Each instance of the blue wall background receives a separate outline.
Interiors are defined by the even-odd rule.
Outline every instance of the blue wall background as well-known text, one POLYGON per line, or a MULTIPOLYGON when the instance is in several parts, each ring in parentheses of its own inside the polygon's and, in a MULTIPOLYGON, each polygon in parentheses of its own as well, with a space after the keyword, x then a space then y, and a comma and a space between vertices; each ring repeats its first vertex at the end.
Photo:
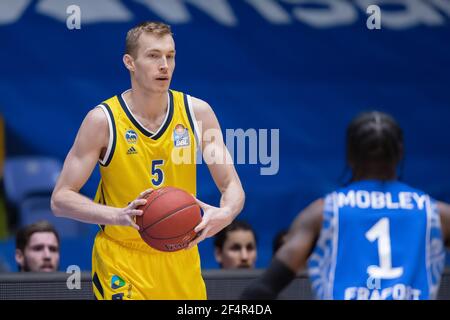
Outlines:
MULTIPOLYGON (((367 15, 360 5, 363 1, 269 1, 285 14, 285 22, 275 23, 259 12, 250 1, 236 0, 215 2, 227 3, 235 22, 228 25, 210 14, 195 1, 175 1, 184 7, 188 18, 178 22, 140 1, 113 1, 117 7, 112 9, 103 1, 62 1, 25 1, 19 13, 10 21, 0 14, 0 37, 3 46, 0 52, 0 109, 7 126, 7 151, 9 156, 28 154, 50 155, 63 160, 72 144, 81 121, 90 109, 105 99, 129 88, 129 75, 121 62, 127 30, 142 20, 161 19, 172 24, 177 50, 177 66, 171 87, 208 101, 217 114, 223 129, 280 129, 280 168, 278 174, 271 176, 260 176, 260 165, 238 165, 237 169, 247 194, 246 206, 240 217, 252 223, 259 234, 257 267, 266 267, 271 257, 271 241, 280 229, 287 228, 298 212, 310 202, 340 185, 344 166, 344 137, 346 125, 359 112, 375 108, 391 113, 403 127, 406 141, 403 180, 425 190, 438 199, 450 202, 450 143, 448 129, 450 121, 450 12, 427 1, 420 2, 430 11, 421 19, 402 23, 401 16, 412 16, 413 8, 405 1, 393 1, 391 5, 382 5, 382 15, 398 16, 399 26, 383 25, 381 30, 368 30, 366 26, 367 15), (324 15, 335 12, 337 2, 352 12, 344 22, 318 27, 302 16, 313 12, 324 15), (69 30, 66 26, 66 6, 77 2, 81 8, 82 20, 81 30, 69 30), (121 20, 100 18, 109 14, 114 17, 127 16, 121 20)), ((62 268, 76 263, 86 270, 90 268, 90 251, 95 230, 95 225, 79 239, 65 239, 62 248, 62 268)), ((206 165, 199 167, 198 197, 205 202, 218 205, 220 195, 208 173, 206 165)), ((199 245, 204 269, 217 267, 213 257, 212 241, 208 240, 199 245)), ((81 192, 93 197, 99 177, 96 171, 81 192)), ((11 240, 3 245, 3 254, 10 258, 14 248, 11 240)))

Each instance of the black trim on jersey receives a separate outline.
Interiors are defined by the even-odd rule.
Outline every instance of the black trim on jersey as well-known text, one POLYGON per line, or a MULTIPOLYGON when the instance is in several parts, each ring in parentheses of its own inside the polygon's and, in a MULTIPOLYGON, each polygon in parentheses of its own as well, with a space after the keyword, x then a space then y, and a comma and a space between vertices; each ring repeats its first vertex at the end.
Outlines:
POLYGON ((106 201, 104 196, 103 187, 103 183, 100 187, 101 195, 101 204, 106 205, 106 201))
POLYGON ((171 122, 174 112, 174 99, 173 94, 171 90, 169 90, 170 103, 169 108, 169 113, 167 118, 164 124, 157 134, 151 137, 152 139, 156 140, 163 135, 167 128, 171 122))
POLYGON ((158 133, 156 134, 149 131, 138 123, 138 122, 131 113, 128 109, 124 100, 123 99, 121 94, 117 95, 120 104, 125 113, 129 119, 138 130, 144 135, 154 140, 155 140, 162 136, 165 131, 169 125, 172 119, 174 111, 174 106, 173 95, 170 89, 169 91, 170 100, 169 109, 169 113, 166 120, 163 125, 160 129, 158 133))
POLYGON ((97 273, 95 272, 92 279, 93 283, 103 298, 104 298, 104 292, 102 286, 98 277, 97 273))
MULTIPOLYGON (((197 146, 199 146, 199 138, 197 135, 197 131, 196 133, 195 128, 193 120, 191 116, 191 114, 188 103, 187 95, 185 94, 183 94, 185 108, 191 128, 191 129, 196 140, 197 146)), ((192 112, 194 112, 193 109, 192 112)))
POLYGON ((109 156, 106 160, 104 164, 103 165, 100 161, 100 165, 105 167, 108 166, 111 161, 114 154, 115 149, 116 145, 116 139, 117 141, 116 134, 116 127, 114 117, 112 112, 111 109, 107 103, 103 103, 100 105, 103 105, 106 109, 110 117, 110 118, 112 125, 113 144, 112 145, 109 156))
MULTIPOLYGON (((100 187, 101 195, 101 199, 100 203, 104 205, 106 205, 106 202, 103 190, 103 185, 102 183, 100 187)), ((102 225, 98 225, 101 227, 102 231, 105 231, 105 225, 101 224, 102 225)))

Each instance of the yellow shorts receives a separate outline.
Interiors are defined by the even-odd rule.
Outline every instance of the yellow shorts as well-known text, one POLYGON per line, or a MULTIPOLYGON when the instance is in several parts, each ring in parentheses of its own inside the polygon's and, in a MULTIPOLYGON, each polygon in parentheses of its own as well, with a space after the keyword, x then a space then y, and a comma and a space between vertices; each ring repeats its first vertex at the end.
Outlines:
POLYGON ((182 250, 174 252, 162 252, 152 249, 144 243, 119 242, 107 236, 104 232, 100 231, 97 235, 94 244, 92 256, 92 269, 93 289, 96 299, 130 299, 185 300, 189 299, 202 300, 206 299, 206 288, 201 273, 200 259, 197 246, 187 250, 182 250))

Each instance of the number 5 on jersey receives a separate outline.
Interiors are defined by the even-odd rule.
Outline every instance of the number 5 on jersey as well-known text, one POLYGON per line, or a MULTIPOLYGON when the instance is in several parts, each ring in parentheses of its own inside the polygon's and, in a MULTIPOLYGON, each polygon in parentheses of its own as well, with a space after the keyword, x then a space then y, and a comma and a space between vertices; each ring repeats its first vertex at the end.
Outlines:
POLYGON ((151 181, 153 185, 153 186, 157 187, 161 185, 163 183, 164 179, 164 173, 161 167, 164 163, 164 160, 160 160, 162 159, 158 160, 153 160, 151 166, 151 175, 152 177, 151 181))

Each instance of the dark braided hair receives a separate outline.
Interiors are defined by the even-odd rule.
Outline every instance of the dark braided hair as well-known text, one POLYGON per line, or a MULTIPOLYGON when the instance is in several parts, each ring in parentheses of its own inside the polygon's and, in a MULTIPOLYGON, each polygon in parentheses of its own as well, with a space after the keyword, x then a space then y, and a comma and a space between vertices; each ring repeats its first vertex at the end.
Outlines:
POLYGON ((382 170, 388 168, 394 168, 401 161, 403 153, 403 134, 401 129, 393 117, 385 113, 374 111, 363 113, 354 118, 347 129, 347 162, 352 165, 354 172, 363 169, 382 170))

